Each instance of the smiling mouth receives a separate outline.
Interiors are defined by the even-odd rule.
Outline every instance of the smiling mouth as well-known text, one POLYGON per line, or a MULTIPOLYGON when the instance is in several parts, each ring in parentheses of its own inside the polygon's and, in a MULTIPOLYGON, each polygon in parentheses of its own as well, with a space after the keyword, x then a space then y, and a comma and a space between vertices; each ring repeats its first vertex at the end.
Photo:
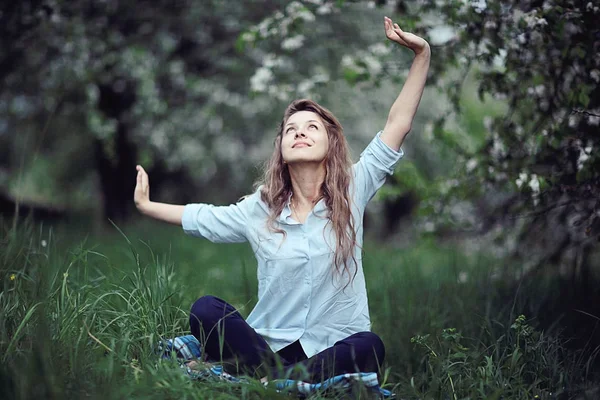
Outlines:
POLYGON ((310 145, 306 143, 300 142, 302 143, 297 143, 292 146, 293 148, 302 147, 302 148, 305 147, 310 147, 310 145))

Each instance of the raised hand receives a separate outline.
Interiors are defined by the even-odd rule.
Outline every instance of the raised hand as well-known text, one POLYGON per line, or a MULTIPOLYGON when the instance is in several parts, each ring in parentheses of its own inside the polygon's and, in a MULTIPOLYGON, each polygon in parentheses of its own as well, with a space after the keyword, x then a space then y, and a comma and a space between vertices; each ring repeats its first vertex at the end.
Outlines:
POLYGON ((136 168, 137 172, 137 176, 136 185, 134 192, 134 201, 136 206, 139 210, 143 212, 144 207, 147 206, 150 201, 149 196, 149 180, 148 175, 141 165, 137 165, 136 168))
POLYGON ((415 54, 419 54, 425 51, 429 50, 429 44, 422 38, 414 34, 408 32, 404 32, 399 26, 398 24, 392 22, 390 18, 384 16, 384 25, 386 37, 391 40, 414 51, 415 54))

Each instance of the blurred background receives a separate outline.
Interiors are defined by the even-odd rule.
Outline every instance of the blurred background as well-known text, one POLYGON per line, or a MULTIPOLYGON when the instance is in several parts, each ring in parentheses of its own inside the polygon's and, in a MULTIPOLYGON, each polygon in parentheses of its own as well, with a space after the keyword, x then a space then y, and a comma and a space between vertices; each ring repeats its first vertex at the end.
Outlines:
MULTIPOLYGON (((530 316, 541 329, 554 329, 568 337, 573 348, 595 351, 600 345, 600 292, 598 284, 600 225, 600 89, 600 6, 594 2, 574 0, 434 0, 398 1, 161 0, 149 1, 89 0, 23 0, 3 3, 0 9, 0 209, 5 226, 15 226, 25 218, 86 234, 115 235, 114 223, 124 228, 141 223, 132 201, 137 163, 149 172, 152 200, 181 204, 196 202, 230 204, 249 192, 269 154, 284 109, 294 98, 312 98, 331 110, 343 124, 355 161, 373 136, 383 127, 390 107, 402 87, 414 54, 384 38, 383 16, 389 16, 405 30, 425 37, 432 46, 432 62, 428 82, 413 128, 404 145, 406 155, 367 210, 367 241, 395 249, 411 249, 429 242, 433 247, 448 246, 467 256, 477 254, 498 263, 494 277, 511 289, 552 279, 535 297, 530 316)), ((514 291, 507 289, 506 303, 514 300, 514 291)))

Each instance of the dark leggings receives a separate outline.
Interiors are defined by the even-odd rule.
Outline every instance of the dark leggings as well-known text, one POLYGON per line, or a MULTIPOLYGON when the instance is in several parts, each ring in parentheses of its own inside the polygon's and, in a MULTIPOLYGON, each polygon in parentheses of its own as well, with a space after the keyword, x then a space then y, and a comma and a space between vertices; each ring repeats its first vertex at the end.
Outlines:
POLYGON ((295 342, 274 354, 266 342, 243 318, 231 305, 220 299, 213 296, 203 296, 194 303, 191 310, 190 321, 191 332, 202 343, 207 359, 223 361, 228 371, 248 373, 253 375, 277 378, 287 377, 315 382, 321 381, 339 374, 357 372, 378 372, 384 360, 385 352, 383 343, 378 336, 370 332, 359 332, 337 342, 332 346, 308 359, 299 342, 295 342))

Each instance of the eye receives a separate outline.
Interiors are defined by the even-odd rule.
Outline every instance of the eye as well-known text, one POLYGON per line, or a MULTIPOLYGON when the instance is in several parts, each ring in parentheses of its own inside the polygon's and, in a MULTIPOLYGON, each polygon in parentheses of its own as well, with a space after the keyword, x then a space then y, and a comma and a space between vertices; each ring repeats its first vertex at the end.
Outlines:
POLYGON ((286 134, 291 132, 296 130, 294 129, 296 128, 291 127, 289 128, 285 131, 286 134))
POLYGON ((314 124, 309 125, 310 129, 311 128, 317 129, 318 127, 314 124))

